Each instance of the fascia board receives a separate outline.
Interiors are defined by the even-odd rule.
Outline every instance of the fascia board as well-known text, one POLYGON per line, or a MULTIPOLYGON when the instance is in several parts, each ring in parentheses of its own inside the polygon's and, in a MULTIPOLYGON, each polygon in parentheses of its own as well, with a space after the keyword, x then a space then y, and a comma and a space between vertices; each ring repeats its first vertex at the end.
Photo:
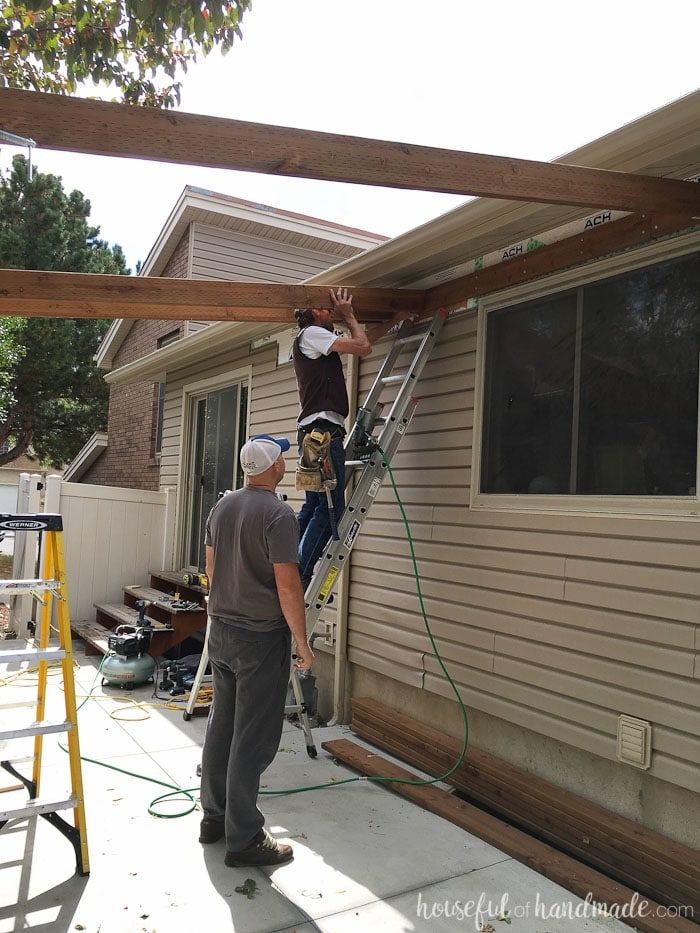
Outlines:
POLYGON ((77 481, 108 446, 108 435, 104 432, 95 432, 65 470, 62 477, 64 481, 77 481))
POLYGON ((288 328, 288 324, 262 324, 258 322, 247 324, 227 322, 218 322, 207 327, 166 347, 162 348, 107 374, 104 380, 110 384, 119 385, 145 381, 159 381, 168 373, 202 361, 214 353, 221 353, 259 337, 288 328))

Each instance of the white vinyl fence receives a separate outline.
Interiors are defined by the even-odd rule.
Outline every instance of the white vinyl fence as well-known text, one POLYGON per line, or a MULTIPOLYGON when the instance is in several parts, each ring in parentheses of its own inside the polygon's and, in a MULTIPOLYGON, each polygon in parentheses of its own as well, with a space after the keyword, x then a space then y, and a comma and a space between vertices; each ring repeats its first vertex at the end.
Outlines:
MULTIPOLYGON (((133 584, 147 584, 150 570, 172 569, 176 498, 174 488, 158 492, 134 489, 66 482, 57 476, 48 476, 44 490, 40 476, 26 476, 28 493, 18 498, 18 511, 59 513, 63 515, 64 541, 70 614, 73 621, 95 619, 94 603, 123 602, 123 586, 133 584)), ((14 578, 32 578, 40 572, 41 561, 37 562, 36 534, 23 534, 24 544, 21 554, 15 549, 14 578)), ((11 612, 11 624, 15 631, 26 635, 28 621, 37 613, 31 598, 15 599, 11 612)))
POLYGON ((94 603, 122 602, 124 585, 148 583, 148 571, 172 569, 175 511, 175 489, 159 492, 66 482, 60 482, 59 502, 53 503, 50 483, 47 490, 46 510, 63 514, 65 550, 71 618, 77 621, 94 618, 94 603))

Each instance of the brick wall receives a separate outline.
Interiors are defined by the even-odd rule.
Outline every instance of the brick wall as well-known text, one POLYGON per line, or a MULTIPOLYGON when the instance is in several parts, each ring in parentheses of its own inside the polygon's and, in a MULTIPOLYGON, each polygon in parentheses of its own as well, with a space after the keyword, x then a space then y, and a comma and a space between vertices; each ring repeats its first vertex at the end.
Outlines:
MULTIPOLYGON (((151 383, 110 386, 108 425, 108 447, 81 478, 81 482, 102 485, 155 490, 159 489, 159 462, 154 455, 158 393, 158 386, 151 383)), ((177 330, 182 334, 185 322, 177 321, 136 320, 114 359, 114 369, 136 360, 157 349, 159 340, 177 330)), ((163 273, 164 277, 186 277, 188 269, 189 228, 175 249, 163 273)))

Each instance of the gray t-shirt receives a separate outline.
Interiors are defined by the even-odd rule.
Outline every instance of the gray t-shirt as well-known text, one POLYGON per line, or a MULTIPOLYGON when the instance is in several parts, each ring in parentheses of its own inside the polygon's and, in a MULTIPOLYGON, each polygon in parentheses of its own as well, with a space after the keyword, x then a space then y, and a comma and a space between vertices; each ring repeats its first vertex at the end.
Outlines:
POLYGON ((247 486, 223 497, 211 510, 206 525, 205 544, 214 548, 213 578, 208 603, 208 613, 248 631, 265 632, 287 627, 278 598, 273 567, 274 563, 297 563, 299 535, 298 524, 294 512, 271 491, 247 486))

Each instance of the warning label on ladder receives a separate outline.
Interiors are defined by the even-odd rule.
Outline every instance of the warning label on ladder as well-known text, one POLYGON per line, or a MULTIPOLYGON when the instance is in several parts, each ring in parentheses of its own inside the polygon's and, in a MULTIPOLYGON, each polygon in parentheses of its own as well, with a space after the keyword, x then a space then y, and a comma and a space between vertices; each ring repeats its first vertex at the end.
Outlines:
POLYGON ((327 598, 339 573, 339 567, 332 567, 331 568, 322 585, 319 591, 319 596, 320 600, 325 601, 327 598))

